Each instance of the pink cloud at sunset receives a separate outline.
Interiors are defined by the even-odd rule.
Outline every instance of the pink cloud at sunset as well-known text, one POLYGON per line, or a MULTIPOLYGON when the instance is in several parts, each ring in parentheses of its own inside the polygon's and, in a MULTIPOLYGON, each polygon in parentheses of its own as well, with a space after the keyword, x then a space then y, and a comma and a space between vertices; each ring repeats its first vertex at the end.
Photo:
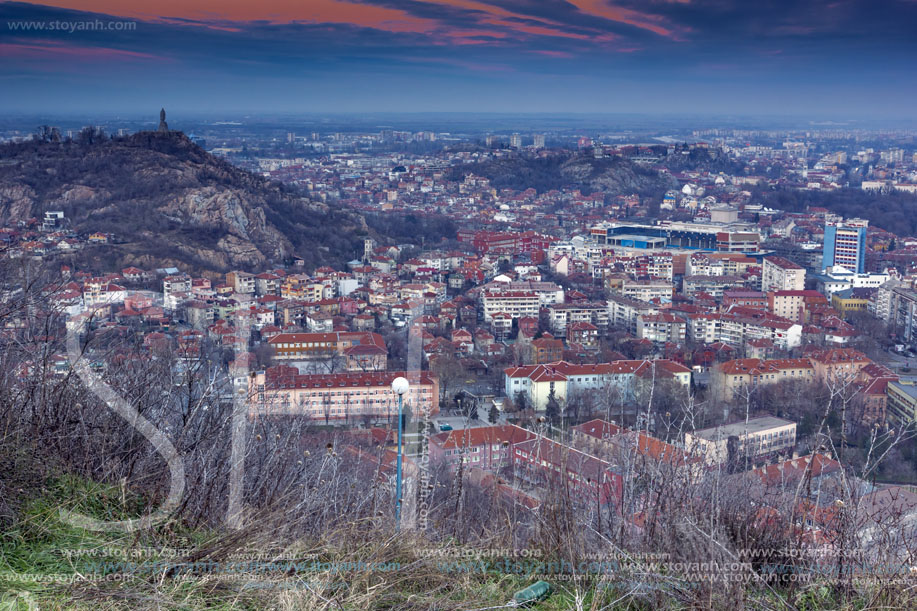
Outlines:
POLYGON ((572 4, 585 13, 613 21, 619 22, 650 31, 665 37, 674 37, 673 31, 659 24, 656 16, 646 15, 633 10, 614 6, 606 0, 569 0, 572 4))
POLYGON ((44 4, 57 7, 144 19, 167 17, 198 20, 249 21, 261 20, 273 23, 282 23, 296 21, 349 24, 397 32, 427 33, 436 29, 436 22, 409 15, 406 11, 336 0, 264 0, 255 3, 214 0, 158 0, 141 8, 116 0, 47 0, 44 4))
POLYGON ((148 61, 167 62, 171 59, 164 57, 147 53, 101 47, 93 47, 69 44, 48 40, 35 40, 32 44, 14 43, 0 43, 0 55, 8 59, 15 59, 91 61, 113 62, 134 61, 148 61))

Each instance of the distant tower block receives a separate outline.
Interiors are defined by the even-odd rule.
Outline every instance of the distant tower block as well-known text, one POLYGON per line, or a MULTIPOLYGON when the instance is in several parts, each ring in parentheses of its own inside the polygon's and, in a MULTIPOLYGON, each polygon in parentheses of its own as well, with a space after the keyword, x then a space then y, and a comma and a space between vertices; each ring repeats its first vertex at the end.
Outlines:
POLYGON ((373 253, 375 246, 375 241, 371 238, 365 238, 364 241, 364 261, 368 263, 373 253))
POLYGON ((169 129, 165 119, 166 115, 164 108, 160 112, 160 122, 158 128, 158 132, 163 133, 168 133, 169 129))

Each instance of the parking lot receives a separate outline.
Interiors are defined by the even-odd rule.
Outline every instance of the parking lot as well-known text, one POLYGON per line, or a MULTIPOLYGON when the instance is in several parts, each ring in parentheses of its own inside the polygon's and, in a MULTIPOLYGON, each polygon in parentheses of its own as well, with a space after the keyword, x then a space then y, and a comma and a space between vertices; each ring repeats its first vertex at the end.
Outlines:
POLYGON ((433 418, 434 425, 437 431, 440 430, 441 423, 448 423, 455 430, 478 427, 487 425, 487 424, 478 420, 474 420, 461 416, 440 416, 433 418))

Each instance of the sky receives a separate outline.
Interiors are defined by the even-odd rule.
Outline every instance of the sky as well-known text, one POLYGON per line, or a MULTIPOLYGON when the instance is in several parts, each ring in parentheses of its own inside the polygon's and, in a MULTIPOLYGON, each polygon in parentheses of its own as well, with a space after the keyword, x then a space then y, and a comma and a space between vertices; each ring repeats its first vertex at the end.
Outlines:
POLYGON ((43 3, 0 2, 0 110, 7 113, 42 112, 54 113, 137 112, 162 106, 181 112, 427 112, 761 114, 843 118, 913 118, 917 86, 917 0, 250 0, 165 0, 138 2, 119 0, 49 0, 43 3))

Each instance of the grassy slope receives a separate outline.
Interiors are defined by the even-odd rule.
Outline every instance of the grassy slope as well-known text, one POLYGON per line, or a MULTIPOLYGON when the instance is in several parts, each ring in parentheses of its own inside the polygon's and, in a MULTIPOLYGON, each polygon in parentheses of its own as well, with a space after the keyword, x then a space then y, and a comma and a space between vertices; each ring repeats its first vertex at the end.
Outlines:
MULTIPOLYGON (((324 542, 289 542, 285 553, 326 563, 370 562, 399 563, 398 571, 347 570, 336 573, 315 569, 261 574, 195 574, 186 579, 164 571, 101 581, 93 574, 119 572, 125 568, 117 562, 148 563, 211 559, 226 564, 234 553, 249 557, 271 546, 264 532, 220 533, 208 531, 188 532, 171 523, 145 532, 126 534, 92 533, 66 525, 59 517, 61 508, 82 512, 101 519, 123 519, 142 514, 143 501, 116 487, 65 476, 48 480, 40 492, 20 504, 16 521, 0 537, 0 609, 62 609, 108 610, 113 609, 429 609, 458 610, 502 608, 515 592, 533 582, 528 576, 495 573, 449 573, 437 569, 437 560, 423 556, 424 542, 412 535, 390 538, 377 534, 374 541, 356 533, 337 533, 324 542), (183 549, 187 555, 175 558, 167 550, 183 549)), ((635 598, 613 584, 582 583, 578 589, 570 583, 555 583, 555 593, 537 606, 539 610, 680 608, 662 591, 679 585, 657 588, 658 594, 635 598)), ((793 602, 796 609, 854 609, 875 608, 860 601, 843 605, 834 600, 827 588, 816 585, 799 593, 793 602)), ((746 600, 747 608, 786 608, 774 593, 761 592, 755 600, 746 600)))
MULTIPOLYGON (((328 543, 308 547, 320 562, 398 562, 403 568, 396 572, 347 571, 337 575, 324 571, 223 578, 198 574, 189 579, 161 574, 102 580, 96 576, 125 567, 118 562, 179 562, 168 549, 192 550, 191 555, 226 556, 228 544, 244 554, 251 554, 252 542, 213 532, 183 532, 171 524, 138 534, 92 533, 65 524, 60 518, 60 508, 78 511, 100 519, 123 519, 141 514, 142 502, 117 488, 70 477, 50 479, 41 494, 22 503, 15 525, 0 535, 0 608, 6 604, 25 609, 30 601, 42 609, 134 609, 143 608, 186 609, 347 608, 467 609, 501 605, 532 581, 521 577, 493 574, 465 574, 443 575, 431 570, 431 563, 418 556, 416 547, 409 541, 380 541, 349 549, 328 543), (167 551, 150 555, 150 549, 167 551)), ((573 605, 572 597, 559 592, 538 609, 568 609, 573 605)))

